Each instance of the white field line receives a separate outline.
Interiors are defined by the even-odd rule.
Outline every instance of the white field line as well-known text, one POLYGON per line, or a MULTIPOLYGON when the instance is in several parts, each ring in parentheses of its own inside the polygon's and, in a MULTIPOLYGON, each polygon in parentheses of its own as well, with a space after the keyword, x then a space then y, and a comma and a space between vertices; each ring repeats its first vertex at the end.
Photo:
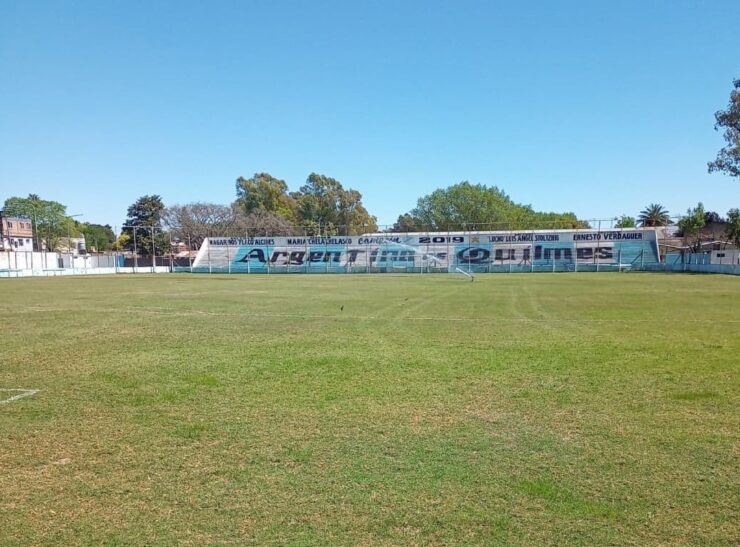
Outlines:
POLYGON ((25 397, 32 396, 40 391, 37 389, 8 389, 0 388, 0 393, 5 392, 19 392, 18 394, 6 399, 0 400, 0 404, 6 404, 17 400, 25 397))

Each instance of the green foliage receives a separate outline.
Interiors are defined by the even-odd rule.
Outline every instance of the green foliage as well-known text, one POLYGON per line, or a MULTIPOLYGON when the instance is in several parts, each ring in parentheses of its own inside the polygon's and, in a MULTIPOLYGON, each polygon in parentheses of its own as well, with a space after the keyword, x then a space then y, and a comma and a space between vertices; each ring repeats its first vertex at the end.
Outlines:
POLYGON ((705 225, 705 210, 701 201, 695 208, 687 210, 687 214, 678 221, 677 225, 679 229, 679 233, 686 239, 687 243, 692 245, 695 251, 700 251, 700 234, 702 229, 705 225))
POLYGON ((572 213, 547 213, 534 211, 531 206, 518 204, 498 188, 464 181, 455 185, 437 190, 419 199, 416 206, 410 213, 399 218, 394 230, 403 231, 401 227, 412 227, 425 230, 506 229, 514 229, 579 228, 588 226, 572 213))
POLYGON ((712 211, 706 211, 704 216, 705 224, 716 223, 721 223, 725 221, 718 212, 712 211))
POLYGON ((564 546, 729 546, 738 544, 738 446, 740 427, 738 278, 723 275, 573 273, 478 276, 474 284, 447 276, 264 275, 191 275, 63 277, 7 280, 1 287, 0 388, 39 388, 38 394, 0 406, 0 545, 166 545, 564 546))
POLYGON ((237 199, 234 205, 248 217, 239 222, 250 231, 262 233, 273 228, 280 233, 297 233, 305 231, 309 234, 357 234, 377 230, 376 218, 370 215, 362 204, 362 196, 358 191, 344 188, 340 182, 335 179, 314 173, 309 175, 305 184, 296 192, 289 193, 287 183, 266 173, 258 173, 249 179, 239 178, 236 182, 237 199))
POLYGON ((731 208, 727 214, 727 223, 726 234, 729 240, 740 250, 740 209, 736 208, 731 208))
POLYGON ((43 200, 37 194, 29 194, 28 198, 12 197, 5 200, 3 211, 6 216, 16 216, 29 218, 33 221, 35 245, 37 249, 40 241, 44 241, 47 249, 52 250, 57 248, 62 237, 66 238, 72 225, 73 220, 66 216, 66 206, 56 201, 43 200))
POLYGON ((264 211, 283 218, 289 221, 295 221, 297 205, 294 198, 288 192, 288 187, 285 181, 278 179, 267 173, 257 173, 250 179, 239 177, 236 182, 237 205, 247 215, 256 211, 264 211))
POLYGON ((635 228, 637 225, 636 218, 626 215, 622 215, 617 221, 614 228, 635 228))
POLYGON ((110 225, 104 225, 88 223, 79 223, 76 230, 84 235, 86 248, 90 252, 94 251, 99 252, 111 250, 116 241, 115 235, 110 225))
POLYGON ((669 213, 661 204, 652 203, 639 213, 638 220, 641 227, 651 227, 666 226, 671 224, 669 213))
POLYGON ((149 256, 153 251, 160 256, 169 250, 168 236, 163 231, 162 224, 165 208, 160 195, 146 195, 141 197, 127 209, 127 218, 122 233, 128 235, 128 239, 123 242, 126 250, 135 251, 140 255, 149 256))
POLYGON ((390 230, 392 232, 400 233, 417 232, 423 229, 418 220, 414 216, 409 213, 401 214, 390 230))
POLYGON ((724 128, 723 136, 727 144, 718 153, 717 158, 713 161, 708 163, 708 168, 709 172, 721 172, 733 177, 740 177, 740 79, 736 79, 733 83, 734 88, 731 92, 730 99, 727 109, 715 112, 715 131, 724 128))
POLYGON ((362 204, 362 196, 358 191, 351 189, 346 190, 338 180, 312 172, 308 177, 306 183, 296 192, 292 194, 297 204, 298 219, 301 225, 305 227, 309 234, 334 235, 354 235, 362 233, 377 231, 376 217, 370 215, 362 204))
POLYGON ((125 251, 128 247, 128 243, 131 239, 131 235, 128 233, 122 232, 113 244, 112 249, 116 251, 125 251))

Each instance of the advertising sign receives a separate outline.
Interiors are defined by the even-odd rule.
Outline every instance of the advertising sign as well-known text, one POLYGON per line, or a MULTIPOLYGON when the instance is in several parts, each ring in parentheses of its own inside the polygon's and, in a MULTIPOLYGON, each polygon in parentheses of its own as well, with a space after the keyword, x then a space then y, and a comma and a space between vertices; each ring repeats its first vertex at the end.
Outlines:
POLYGON ((384 271, 433 272, 462 270, 479 272, 494 271, 567 271, 606 268, 628 268, 633 265, 658 261, 655 231, 650 229, 624 229, 620 230, 578 230, 403 234, 369 234, 357 236, 228 238, 220 237, 206 239, 193 264, 194 270, 222 271, 251 273, 284 272, 330 272, 343 273, 384 271))

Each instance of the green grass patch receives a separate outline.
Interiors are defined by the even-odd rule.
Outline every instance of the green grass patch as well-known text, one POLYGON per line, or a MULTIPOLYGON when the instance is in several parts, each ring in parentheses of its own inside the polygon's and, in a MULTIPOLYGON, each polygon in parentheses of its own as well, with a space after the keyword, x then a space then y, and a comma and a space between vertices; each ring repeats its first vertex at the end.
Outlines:
POLYGON ((448 275, 126 276, 3 280, 0 284, 0 388, 39 389, 37 394, 0 406, 0 543, 6 545, 50 544, 469 545, 621 545, 736 544, 738 537, 740 414, 740 281, 737 277, 671 274, 584 274, 478 275, 474 283, 448 275))
POLYGON ((692 401, 708 399, 713 399, 718 397, 718 393, 714 391, 709 391, 706 390, 702 391, 687 391, 673 394, 672 397, 677 400, 692 401))

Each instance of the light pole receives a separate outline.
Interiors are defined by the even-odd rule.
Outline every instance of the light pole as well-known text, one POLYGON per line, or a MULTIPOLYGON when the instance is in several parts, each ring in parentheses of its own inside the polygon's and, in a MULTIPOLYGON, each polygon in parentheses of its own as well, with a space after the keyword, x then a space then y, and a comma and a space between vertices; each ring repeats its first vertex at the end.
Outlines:
MULTIPOLYGON (((68 240, 67 249, 70 256, 70 268, 74 268, 73 259, 73 255, 71 245, 71 228, 72 222, 68 222, 68 240)), ((82 216, 82 214, 76 214, 72 215, 68 215, 68 218, 71 219, 82 216)))
POLYGON ((32 250, 41 251, 40 244, 38 240, 38 230, 37 213, 34 207, 33 214, 32 235, 33 241, 32 250))

